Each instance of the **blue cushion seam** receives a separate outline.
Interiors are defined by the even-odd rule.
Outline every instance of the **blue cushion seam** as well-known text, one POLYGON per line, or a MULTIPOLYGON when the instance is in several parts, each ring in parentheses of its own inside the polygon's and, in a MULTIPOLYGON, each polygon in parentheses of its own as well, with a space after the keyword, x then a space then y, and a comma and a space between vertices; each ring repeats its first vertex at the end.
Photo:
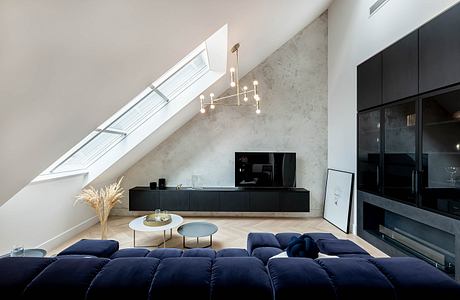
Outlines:
POLYGON ((22 292, 21 293, 21 298, 25 297, 24 296, 25 291, 26 291, 34 280, 38 277, 49 267, 58 260, 54 258, 55 259, 51 262, 44 268, 34 276, 33 277, 29 283, 25 285, 22 292))
POLYGON ((335 276, 333 275, 332 274, 326 266, 321 260, 314 260, 326 273, 328 275, 329 281, 331 284, 331 285, 333 288, 336 298, 339 299, 338 287, 337 286, 334 279, 335 276))
POLYGON ((366 260, 370 263, 376 267, 380 272, 382 274, 386 277, 389 282, 393 287, 394 290, 396 290, 395 281, 395 279, 379 265, 374 261, 372 260, 366 260))
POLYGON ((97 272, 96 273, 91 280, 86 291, 85 295, 85 299, 89 298, 88 297, 88 294, 96 278, 102 270, 104 267, 104 266, 108 264, 108 262, 106 262, 103 264, 101 264, 105 261, 101 261, 103 262, 100 262, 99 266, 97 266, 98 270, 94 270, 94 271, 90 273, 90 276, 93 272, 97 272))

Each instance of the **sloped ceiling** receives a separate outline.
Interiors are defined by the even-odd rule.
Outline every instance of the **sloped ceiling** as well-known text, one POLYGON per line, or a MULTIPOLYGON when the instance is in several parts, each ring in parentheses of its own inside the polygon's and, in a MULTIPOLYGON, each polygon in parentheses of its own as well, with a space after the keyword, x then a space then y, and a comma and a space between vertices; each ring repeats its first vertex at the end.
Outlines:
MULTIPOLYGON (((0 206, 79 141, 223 25, 229 24, 229 45, 241 42, 241 74, 248 72, 296 33, 325 11, 333 0, 292 0, 288 1, 270 0, 233 0, 167 0, 162 1, 144 0, 133 1, 109 0, 75 0, 71 1, 51 0, 32 0, 28 1, 2 0, 0 6, 0 206)), ((215 92, 223 92, 227 87, 226 77, 212 87, 215 92)))

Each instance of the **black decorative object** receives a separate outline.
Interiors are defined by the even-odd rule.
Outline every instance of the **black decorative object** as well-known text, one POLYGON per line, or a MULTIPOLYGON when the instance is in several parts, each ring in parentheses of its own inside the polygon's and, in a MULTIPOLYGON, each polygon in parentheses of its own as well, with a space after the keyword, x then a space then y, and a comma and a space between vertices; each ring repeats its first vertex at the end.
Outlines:
POLYGON ((157 188, 157 182, 150 182, 150 189, 152 190, 156 190, 157 188))
POLYGON ((159 189, 163 189, 162 190, 166 189, 166 179, 164 178, 160 178, 158 183, 159 189))

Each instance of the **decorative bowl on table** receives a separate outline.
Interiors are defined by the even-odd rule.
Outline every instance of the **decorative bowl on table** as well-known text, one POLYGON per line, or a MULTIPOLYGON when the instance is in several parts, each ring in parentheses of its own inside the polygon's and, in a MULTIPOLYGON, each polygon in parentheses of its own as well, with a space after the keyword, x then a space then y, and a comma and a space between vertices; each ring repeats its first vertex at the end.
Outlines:
POLYGON ((150 226, 154 227, 159 226, 163 226, 168 224, 171 223, 172 219, 171 220, 171 215, 166 213, 161 212, 159 213, 153 213, 146 216, 145 217, 143 222, 145 226, 150 226))

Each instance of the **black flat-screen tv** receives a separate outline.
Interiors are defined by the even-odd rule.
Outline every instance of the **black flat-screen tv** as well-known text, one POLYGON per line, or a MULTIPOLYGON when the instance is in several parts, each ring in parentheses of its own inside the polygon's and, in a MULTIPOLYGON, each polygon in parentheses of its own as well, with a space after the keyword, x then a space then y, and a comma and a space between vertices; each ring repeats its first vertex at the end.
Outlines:
POLYGON ((264 188, 291 188, 296 186, 296 153, 272 152, 235 152, 235 186, 249 188, 253 187, 264 188))

